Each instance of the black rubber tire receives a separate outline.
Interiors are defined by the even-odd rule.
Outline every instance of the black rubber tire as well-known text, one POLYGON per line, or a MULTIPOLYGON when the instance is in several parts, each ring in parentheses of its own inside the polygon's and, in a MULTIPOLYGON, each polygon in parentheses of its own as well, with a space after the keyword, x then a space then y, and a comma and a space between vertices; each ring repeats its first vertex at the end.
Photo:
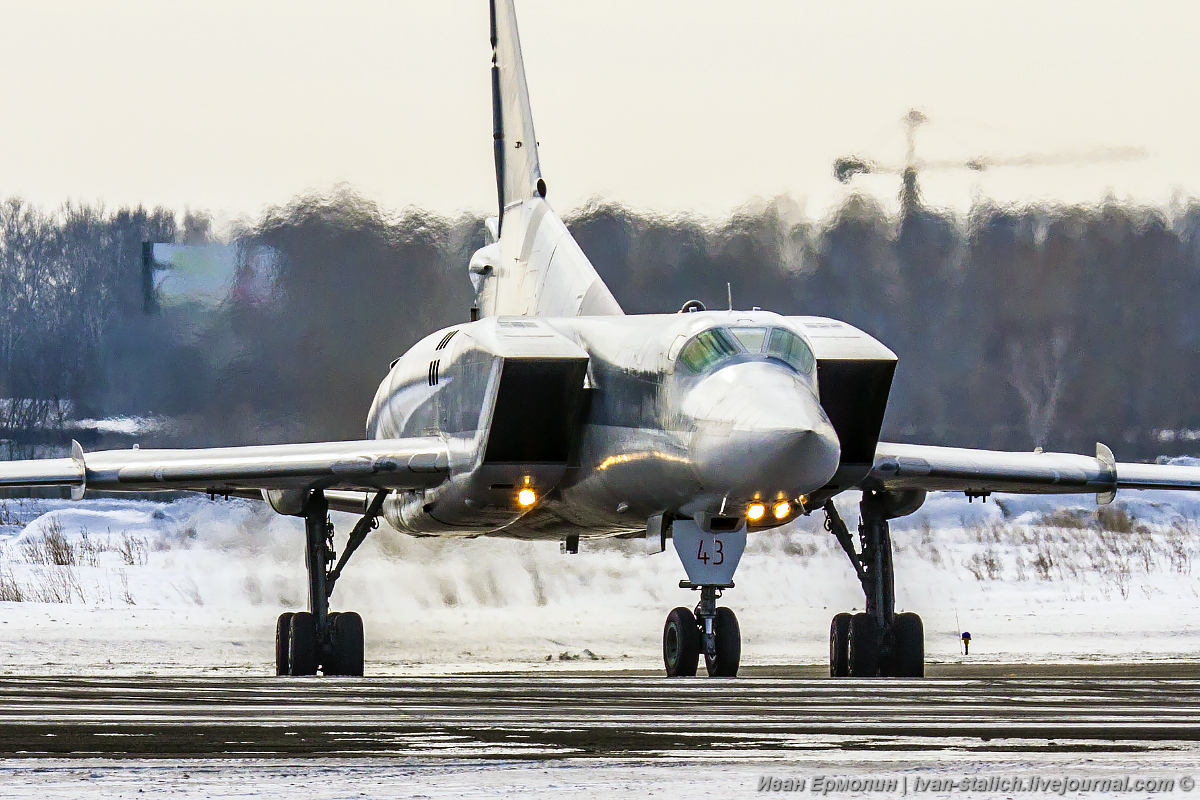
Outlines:
POLYGON ((318 642, 314 615, 310 612, 297 612, 292 615, 290 622, 289 651, 289 675, 296 676, 316 675, 319 664, 318 642))
POLYGON ((330 614, 331 650, 329 662, 325 665, 324 674, 328 676, 362 676, 364 672, 364 646, 365 640, 363 623, 360 615, 354 612, 342 612, 335 615, 330 614))
POLYGON ((709 677, 736 677, 740 662, 740 627, 733 610, 720 606, 716 611, 713 626, 716 642, 716 657, 705 656, 706 667, 709 677))
MULTIPOLYGON (((318 668, 323 674, 329 675, 331 660, 335 657, 330 646, 332 644, 330 635, 326 635, 323 639, 318 630, 317 640, 318 654, 318 668)), ((332 611, 326 611, 326 617, 327 633, 331 634, 333 629, 334 623, 340 612, 332 611)))
POLYGON ((908 678, 924 678, 923 622, 917 613, 907 612, 895 615, 892 628, 893 634, 892 672, 895 677, 908 678))
POLYGON ((667 677, 692 677, 696 675, 700 650, 700 636, 696 619, 691 610, 683 607, 677 607, 668 614, 664 628, 663 642, 664 660, 667 677))
POLYGON ((856 678, 875 677, 879 676, 881 635, 873 617, 865 613, 857 613, 851 619, 849 635, 849 675, 856 678))
POLYGON ((278 617, 276 630, 275 647, 276 676, 285 676, 289 674, 289 659, 290 625, 293 612, 285 612, 278 617))
POLYGON ((848 677, 850 673, 849 655, 850 649, 849 643, 852 614, 843 612, 834 616, 830 628, 830 677, 848 677))

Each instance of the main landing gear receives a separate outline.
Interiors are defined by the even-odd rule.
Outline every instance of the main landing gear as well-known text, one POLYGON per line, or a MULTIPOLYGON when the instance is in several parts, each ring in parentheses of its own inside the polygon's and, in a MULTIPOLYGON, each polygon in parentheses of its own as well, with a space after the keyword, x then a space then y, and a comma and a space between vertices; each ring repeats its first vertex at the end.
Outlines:
POLYGON ((278 618, 276 632, 276 674, 280 676, 297 676, 314 675, 320 670, 325 676, 362 676, 364 671, 364 631, 361 617, 355 612, 329 612, 327 603, 336 582, 349 558, 377 523, 387 491, 378 491, 364 515, 355 526, 340 559, 331 567, 335 554, 333 546, 333 527, 328 517, 328 502, 321 490, 313 490, 304 506, 306 537, 306 563, 309 580, 309 611, 284 614, 278 618))
POLYGON ((701 591, 701 600, 694 611, 681 607, 674 608, 667 616, 663 640, 664 660, 668 677, 696 676, 700 653, 704 654, 707 673, 711 677, 736 677, 740 661, 741 646, 739 625, 734 612, 726 607, 717 607, 716 602, 723 588, 732 588, 732 584, 721 586, 708 585, 696 586, 683 580, 680 588, 695 588, 701 591))
POLYGON ((916 613, 895 613, 894 576, 888 519, 911 513, 924 500, 924 493, 918 492, 899 494, 864 490, 861 503, 859 533, 861 552, 856 551, 853 539, 830 499, 825 502, 826 528, 835 535, 855 569, 865 593, 865 612, 856 614, 840 613, 833 618, 830 631, 830 673, 832 677, 924 677, 923 624, 916 613))

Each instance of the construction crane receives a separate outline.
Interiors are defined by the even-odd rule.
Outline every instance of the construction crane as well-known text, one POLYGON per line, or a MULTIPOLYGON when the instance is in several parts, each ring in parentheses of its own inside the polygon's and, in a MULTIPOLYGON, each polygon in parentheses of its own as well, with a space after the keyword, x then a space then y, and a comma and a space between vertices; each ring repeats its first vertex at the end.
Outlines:
POLYGON ((897 165, 877 162, 858 156, 843 156, 834 161, 833 173, 839 182, 848 183, 858 174, 895 174, 901 176, 900 200, 902 217, 907 217, 919 209, 918 173, 929 170, 966 169, 981 172, 992 168, 1009 167, 1065 166, 1142 160, 1148 156, 1147 150, 1139 147, 1105 147, 1003 157, 981 156, 964 160, 925 160, 917 157, 915 139, 917 129, 929 121, 927 115, 913 108, 902 119, 906 132, 906 154, 903 164, 897 165))

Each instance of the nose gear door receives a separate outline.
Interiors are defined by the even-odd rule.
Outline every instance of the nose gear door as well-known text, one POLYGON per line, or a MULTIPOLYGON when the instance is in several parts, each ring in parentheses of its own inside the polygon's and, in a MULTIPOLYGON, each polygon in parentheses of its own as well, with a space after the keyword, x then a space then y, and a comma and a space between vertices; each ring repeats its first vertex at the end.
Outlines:
POLYGON ((731 586, 734 573, 742 556, 746 543, 746 529, 744 524, 737 531, 704 531, 695 520, 679 519, 672 522, 672 537, 675 548, 691 584, 698 586, 707 585, 724 587, 731 586))

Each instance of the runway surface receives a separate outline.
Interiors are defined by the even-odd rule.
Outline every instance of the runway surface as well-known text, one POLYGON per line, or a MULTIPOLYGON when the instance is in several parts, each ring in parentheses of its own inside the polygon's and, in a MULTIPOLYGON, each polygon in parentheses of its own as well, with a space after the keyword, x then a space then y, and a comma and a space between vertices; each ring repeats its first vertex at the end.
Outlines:
POLYGON ((1044 668, 1040 677, 1002 677, 1014 667, 995 667, 921 680, 835 680, 813 676, 815 668, 753 670, 740 679, 667 679, 646 674, 614 673, 475 674, 434 677, 349 679, 102 677, 87 678, 9 677, 0 680, 0 758, 361 757, 564 759, 596 756, 650 758, 695 751, 779 754, 824 751, 934 751, 950 748, 981 753, 1137 753, 1174 748, 1196 749, 1200 736, 1200 680, 1192 675, 1196 666, 1110 667, 1044 668))

